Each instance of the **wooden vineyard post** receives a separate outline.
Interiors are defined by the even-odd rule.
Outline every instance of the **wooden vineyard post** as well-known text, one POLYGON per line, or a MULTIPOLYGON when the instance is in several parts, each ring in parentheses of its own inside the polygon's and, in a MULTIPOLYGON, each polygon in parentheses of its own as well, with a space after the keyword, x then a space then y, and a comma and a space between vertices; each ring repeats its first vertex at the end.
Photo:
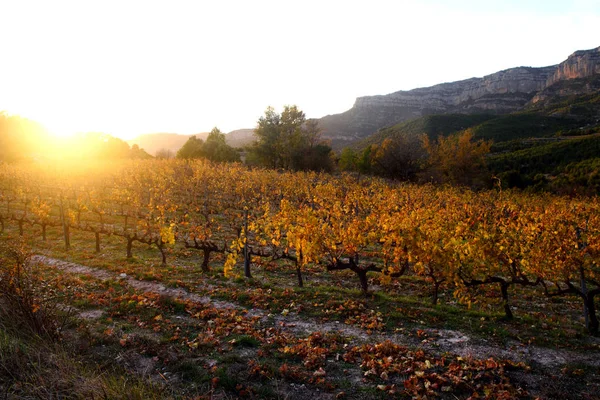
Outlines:
POLYGON ((95 232, 95 251, 96 253, 100 253, 101 250, 100 245, 100 234, 99 232, 95 232))
MULTIPOLYGON (((585 281, 585 276, 583 266, 581 266, 580 268, 581 290, 583 295, 587 300, 587 289, 585 281)), ((583 308, 586 329, 589 330, 589 312, 586 301, 584 301, 583 308)))
POLYGON ((244 213, 244 247, 243 251, 244 259, 244 273, 246 278, 251 278, 250 263, 250 257, 248 247, 248 210, 249 209, 245 208, 244 213))
POLYGON ((63 228, 65 247, 66 251, 70 251, 70 236, 69 225, 66 220, 64 206, 63 198, 61 194, 60 199, 60 216, 63 228))
MULTIPOLYGON (((580 265, 580 279, 581 291, 583 295, 584 299, 586 299, 587 299, 587 289, 585 279, 585 274, 583 265, 580 265)), ((584 300, 583 305, 583 310, 586 330, 590 331, 589 330, 589 311, 587 306, 587 302, 584 300)), ((586 246, 581 240, 581 228, 577 226, 576 230, 577 240, 577 246, 579 250, 583 250, 586 246)))

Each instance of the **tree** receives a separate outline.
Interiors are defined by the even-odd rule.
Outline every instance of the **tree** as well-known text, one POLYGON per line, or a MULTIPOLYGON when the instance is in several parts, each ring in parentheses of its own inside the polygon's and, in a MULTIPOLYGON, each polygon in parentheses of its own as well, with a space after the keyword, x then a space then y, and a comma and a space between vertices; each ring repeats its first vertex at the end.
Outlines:
POLYGON ((332 157, 332 149, 328 144, 320 143, 310 147, 304 147, 294 154, 292 158, 292 168, 295 170, 307 170, 331 172, 334 168, 334 161, 332 157))
POLYGON ((121 159, 130 157, 131 150, 129 145, 121 139, 112 136, 107 134, 91 132, 82 137, 81 147, 88 149, 88 157, 91 157, 101 159, 121 159))
POLYGON ((155 156, 158 159, 170 159, 174 157, 173 152, 172 150, 164 148, 163 148, 156 151, 155 156))
POLYGON ((301 129, 306 120, 305 114, 295 106, 285 106, 280 118, 279 135, 279 152, 281 156, 281 166, 285 169, 292 169, 293 165, 294 156, 303 149, 308 147, 306 132, 301 129))
POLYGON ((225 136, 216 126, 209 134, 205 142, 201 139, 199 139, 194 136, 190 137, 188 140, 177 153, 177 158, 185 159, 204 158, 218 162, 232 162, 239 161, 240 159, 239 153, 232 147, 227 144, 225 136))
POLYGON ((374 174, 404 181, 411 181, 415 179, 421 168, 425 152, 421 144, 422 139, 418 136, 410 135, 412 136, 404 135, 391 138, 387 138, 379 145, 374 147, 371 157, 371 162, 374 174))
POLYGON ((130 156, 129 158, 136 159, 149 159, 152 157, 143 149, 141 148, 136 144, 131 145, 130 156))
POLYGON ((376 146, 370 145, 363 149, 363 150, 360 154, 351 148, 345 148, 343 149, 338 162, 338 166, 341 171, 350 171, 368 174, 372 172, 372 166, 373 148, 376 146))
POLYGON ((468 186, 481 185, 480 181, 486 167, 485 158, 490 151, 491 143, 483 140, 473 141, 473 131, 470 129, 469 129, 447 137, 440 136, 436 141, 431 141, 427 136, 423 136, 423 146, 428 156, 428 167, 426 171, 426 178, 441 182, 468 186))
POLYGON ((342 150, 338 163, 338 166, 341 171, 356 171, 358 168, 358 157, 356 153, 352 148, 347 147, 342 150))
POLYGON ((358 172, 368 174, 372 172, 372 156, 373 146, 367 146, 363 151, 357 161, 358 172))
POLYGON ((303 170, 324 171, 329 172, 334 169, 334 163, 332 150, 329 144, 322 140, 322 130, 318 125, 318 121, 314 119, 309 119, 304 123, 299 132, 300 136, 296 151, 292 155, 292 160, 291 167, 295 170, 303 170))
POLYGON ((178 150, 176 157, 182 159, 198 158, 202 156, 203 147, 204 141, 201 139, 195 137, 197 136, 191 136, 185 143, 182 148, 178 150))
POLYGON ((223 162, 232 162, 239 161, 240 159, 239 153, 232 147, 226 144, 225 134, 222 133, 216 126, 210 133, 201 151, 202 156, 212 161, 223 162))
POLYGON ((265 112, 265 115, 259 118, 257 129, 255 129, 255 134, 258 139, 252 148, 252 152, 258 161, 265 166, 273 168, 281 167, 281 146, 280 119, 280 115, 275 112, 274 108, 268 107, 265 112))
POLYGON ((322 143, 322 130, 318 124, 318 120, 314 119, 308 119, 304 124, 304 135, 306 144, 310 149, 322 143))
POLYGON ((331 158, 331 148, 321 140, 321 131, 316 120, 306 120, 305 113, 295 106, 285 106, 283 111, 280 115, 271 107, 267 108, 264 115, 259 120, 255 133, 258 139, 250 150, 250 159, 257 160, 257 163, 267 167, 297 170, 331 170, 333 165, 331 158))

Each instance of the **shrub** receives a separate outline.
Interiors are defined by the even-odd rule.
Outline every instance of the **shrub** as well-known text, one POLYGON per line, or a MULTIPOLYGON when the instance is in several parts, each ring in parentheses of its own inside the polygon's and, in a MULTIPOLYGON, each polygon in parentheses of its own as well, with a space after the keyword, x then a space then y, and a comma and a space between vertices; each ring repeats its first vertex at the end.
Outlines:
POLYGON ((52 339, 58 339, 63 328, 70 319, 69 313, 61 310, 59 299, 51 285, 45 281, 39 263, 32 260, 31 254, 22 241, 5 241, 0 244, 0 320, 16 328, 23 333, 29 333, 52 339))

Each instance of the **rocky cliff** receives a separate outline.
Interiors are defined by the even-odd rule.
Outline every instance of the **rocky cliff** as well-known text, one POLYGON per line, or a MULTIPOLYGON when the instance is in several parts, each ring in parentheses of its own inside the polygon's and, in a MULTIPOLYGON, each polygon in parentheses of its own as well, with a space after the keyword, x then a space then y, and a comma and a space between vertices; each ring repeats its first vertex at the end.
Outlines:
POLYGON ((598 83, 597 79, 600 75, 600 47, 591 50, 577 51, 571 55, 563 62, 558 65, 547 81, 543 89, 537 93, 532 99, 531 103, 534 104, 546 101, 557 96, 566 96, 591 93, 598 90, 598 83))
POLYGON ((361 139, 383 127, 392 125, 402 121, 430 114, 461 113, 486 113, 502 114, 518 111, 527 105, 540 99, 535 97, 547 88, 565 80, 592 76, 600 73, 600 48, 589 50, 577 51, 561 64, 553 66, 537 68, 527 67, 512 68, 479 78, 474 78, 406 91, 400 91, 386 95, 359 97, 351 109, 341 114, 331 115, 322 118, 318 121, 324 132, 324 136, 332 141, 333 146, 338 149, 354 141, 361 139))
POLYGON ((548 79, 546 83, 546 87, 550 86, 559 81, 580 78, 590 77, 596 74, 600 74, 600 47, 590 50, 577 51, 568 57, 566 61, 563 62, 556 67, 554 72, 548 79))

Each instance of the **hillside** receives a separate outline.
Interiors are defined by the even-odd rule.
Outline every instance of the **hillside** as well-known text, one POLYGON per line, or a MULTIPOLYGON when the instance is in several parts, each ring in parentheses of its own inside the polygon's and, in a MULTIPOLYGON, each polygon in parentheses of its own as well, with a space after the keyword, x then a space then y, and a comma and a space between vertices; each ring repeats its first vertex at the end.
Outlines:
POLYGON ((600 142, 600 128, 597 134, 582 137, 556 138, 552 140, 530 141, 530 147, 507 152, 492 154, 488 160, 488 165, 491 171, 504 182, 505 186, 522 188, 531 187, 550 189, 556 192, 595 194, 600 193, 600 142))
MULTIPOLYGON (((192 135, 185 135, 173 133, 162 133, 144 134, 126 142, 131 145, 136 144, 150 154, 155 155, 157 151, 164 149, 169 150, 175 154, 185 143, 191 136, 195 136, 200 139, 205 140, 208 136, 208 132, 205 132, 192 135)), ((251 144, 254 139, 254 129, 238 129, 230 132, 226 134, 226 140, 228 145, 239 148, 251 144)))
POLYGON ((595 194, 600 193, 600 184, 598 172, 600 164, 600 92, 594 89, 600 80, 600 75, 557 83, 552 92, 546 89, 544 98, 528 106, 526 110, 506 115, 480 114, 460 114, 430 115, 407 121, 380 130, 352 146, 356 150, 361 152, 369 146, 381 144, 387 138, 402 143, 408 138, 413 138, 424 133, 431 138, 448 135, 468 128, 472 129, 475 139, 492 141, 491 153, 488 159, 489 174, 498 177, 506 187, 534 188, 550 190, 561 193, 578 193, 595 194), (583 93, 575 96, 579 87, 583 93))
POLYGON ((479 78, 474 78, 406 91, 399 91, 386 95, 359 97, 353 107, 344 113, 325 116, 319 120, 325 137, 331 140, 334 148, 338 150, 362 139, 382 128, 395 125, 401 122, 429 115, 454 113, 467 114, 487 114, 502 115, 534 108, 544 108, 557 96, 561 97, 594 93, 597 89, 596 77, 600 74, 600 47, 592 50, 577 51, 560 64, 541 68, 519 67, 498 72, 479 78))
POLYGON ((136 144, 150 154, 155 155, 158 151, 163 149, 168 150, 175 154, 191 136, 195 136, 204 140, 205 140, 209 133, 201 133, 194 135, 184 135, 173 133, 154 133, 152 134, 144 134, 126 142, 131 145, 136 144))
POLYGON ((496 117, 491 114, 439 114, 437 115, 430 115, 407 121, 398 124, 387 128, 382 129, 355 144, 354 148, 361 150, 370 145, 378 144, 382 142, 387 138, 392 138, 405 135, 413 135, 426 134, 430 137, 436 137, 440 135, 446 135, 479 125, 496 117))
POLYGON ((369 145, 378 144, 387 138, 392 138, 407 135, 427 134, 431 139, 441 135, 445 136, 469 128, 474 130, 475 138, 493 141, 497 145, 503 142, 539 137, 545 137, 554 136, 558 132, 575 130, 582 125, 586 126, 592 121, 579 119, 569 116, 549 116, 537 113, 518 113, 500 116, 496 116, 489 114, 463 114, 431 115, 408 121, 380 130, 357 143, 354 147, 358 149, 363 149, 369 145))
POLYGON ((235 148, 240 148, 251 144, 256 138, 254 134, 254 129, 241 129, 235 130, 230 132, 226 134, 226 140, 227 144, 235 148))

